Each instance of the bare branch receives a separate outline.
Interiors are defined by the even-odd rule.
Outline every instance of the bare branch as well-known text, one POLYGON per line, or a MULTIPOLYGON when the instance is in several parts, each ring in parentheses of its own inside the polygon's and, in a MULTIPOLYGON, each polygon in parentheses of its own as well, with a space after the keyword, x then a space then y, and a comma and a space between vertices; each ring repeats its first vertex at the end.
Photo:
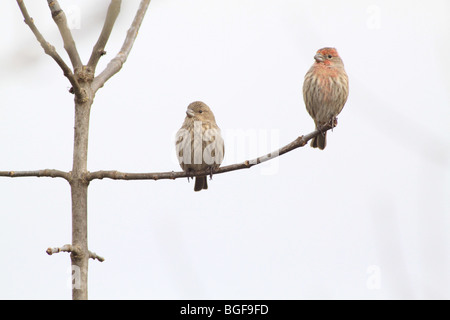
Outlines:
POLYGON ((29 15, 23 0, 17 0, 17 2, 24 18, 25 23, 28 25, 46 53, 53 58, 63 71, 64 75, 68 78, 73 88, 74 92, 76 96, 81 96, 81 89, 79 84, 70 68, 59 55, 56 50, 51 44, 46 41, 35 25, 33 19, 29 15))
POLYGON ((61 247, 51 248, 49 247, 46 251, 47 254, 50 255, 57 253, 63 252, 67 252, 72 253, 74 251, 72 245, 68 244, 65 245, 61 247))
MULTIPOLYGON (((259 164, 275 158, 293 150, 306 145, 309 140, 320 134, 321 134, 333 128, 330 124, 303 136, 301 136, 285 146, 275 151, 251 160, 247 160, 243 162, 222 167, 212 171, 213 174, 218 174, 243 169, 247 169, 259 164)), ((95 179, 100 179, 107 178, 117 180, 155 180, 169 179, 173 180, 179 178, 198 176, 206 176, 210 174, 211 170, 206 170, 202 171, 198 171, 193 174, 184 172, 173 172, 147 173, 125 173, 117 171, 105 171, 87 172, 86 180, 91 181, 95 179)))
MULTIPOLYGON (((46 251, 47 255, 52 255, 56 253, 65 252, 77 254, 80 254, 80 248, 77 248, 69 244, 67 244, 60 247, 51 248, 49 247, 46 251)), ((103 257, 99 256, 95 253, 90 251, 88 251, 89 258, 93 259, 94 260, 96 259, 101 262, 104 262, 105 260, 103 257)))
POLYGON ((71 176, 70 172, 66 172, 58 170, 52 169, 43 169, 45 170, 25 171, 0 171, 0 176, 7 177, 15 178, 16 177, 46 177, 57 178, 55 177, 63 178, 68 181, 70 182, 70 176, 71 176))
POLYGON ((93 259, 93 260, 97 259, 99 262, 103 262, 106 260, 102 257, 97 255, 96 253, 89 251, 89 258, 93 259))
POLYGON ((120 11, 121 0, 111 0, 107 13, 104 25, 98 40, 93 49, 91 56, 89 60, 88 65, 92 70, 92 72, 95 72, 95 69, 101 56, 105 54, 104 50, 111 33, 117 17, 120 11))
POLYGON ((151 0, 141 0, 141 2, 131 26, 128 31, 124 42, 118 54, 110 61, 105 69, 98 76, 94 78, 92 85, 92 89, 94 93, 105 84, 106 81, 108 80, 121 69, 123 65, 126 61, 131 50, 148 7, 151 0))
POLYGON ((64 12, 61 8, 57 0, 47 0, 52 16, 52 17, 56 24, 59 30, 63 40, 65 50, 68 54, 74 69, 75 70, 82 67, 82 63, 70 30, 67 23, 67 19, 64 12))

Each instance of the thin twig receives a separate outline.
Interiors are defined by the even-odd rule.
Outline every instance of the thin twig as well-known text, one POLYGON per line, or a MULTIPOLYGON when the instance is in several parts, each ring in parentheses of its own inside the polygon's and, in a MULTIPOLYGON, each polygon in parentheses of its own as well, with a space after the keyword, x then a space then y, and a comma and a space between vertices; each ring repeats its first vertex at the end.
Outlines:
MULTIPOLYGON (((241 163, 224 166, 212 171, 213 174, 219 174, 242 169, 247 169, 259 164, 278 157, 297 148, 305 146, 309 140, 327 131, 332 128, 330 124, 323 127, 303 136, 301 136, 285 146, 275 151, 251 160, 247 160, 241 163)), ((107 178, 115 180, 156 180, 171 179, 171 180, 188 177, 209 175, 212 172, 209 170, 202 171, 198 171, 193 174, 184 172, 176 172, 144 173, 127 173, 116 171, 105 171, 87 172, 86 180, 91 181, 95 179, 100 179, 107 178)))
POLYGON ((56 24, 59 30, 63 40, 65 50, 68 54, 73 66, 74 70, 82 67, 82 63, 70 30, 67 23, 67 19, 64 12, 61 8, 57 0, 47 0, 52 16, 52 17, 56 24))
POLYGON ((49 255, 56 254, 54 253, 67 252, 72 253, 74 250, 72 246, 73 245, 67 244, 61 247, 50 248, 50 246, 46 251, 46 253, 49 255))
POLYGON ((68 181, 70 182, 70 172, 66 172, 58 170, 52 169, 43 169, 45 170, 23 171, 0 171, 0 177, 9 177, 13 178, 18 177, 40 177, 63 178, 68 181))
POLYGON ((33 19, 29 15, 23 0, 17 0, 17 2, 24 18, 24 22, 28 25, 38 41, 41 45, 45 52, 47 54, 53 58, 63 71, 65 77, 67 77, 73 88, 75 96, 81 96, 81 88, 72 71, 57 52, 54 46, 47 42, 42 35, 35 25, 33 19))
POLYGON ((98 255, 94 252, 89 251, 89 258, 93 259, 93 260, 97 259, 100 262, 104 262, 105 260, 106 259, 98 255))
POLYGON ((104 50, 111 33, 117 17, 120 11, 121 0, 111 0, 107 13, 105 21, 100 35, 98 40, 93 49, 91 56, 89 60, 88 65, 92 70, 92 72, 95 72, 95 69, 101 56, 105 54, 104 50))
POLYGON ((99 75, 94 78, 92 85, 92 89, 94 93, 105 84, 106 81, 108 80, 121 69, 123 65, 126 61, 131 50, 137 35, 145 14, 151 0, 142 0, 136 14, 131 26, 128 31, 124 42, 118 54, 109 62, 107 66, 99 75))
MULTIPOLYGON (((80 249, 75 247, 70 244, 66 244, 61 247, 55 247, 53 248, 49 247, 46 251, 47 255, 52 255, 56 253, 65 252, 77 254, 79 254, 80 249)), ((106 260, 102 257, 93 252, 89 251, 88 252, 89 258, 93 259, 93 260, 97 259, 98 261, 103 262, 106 260)))

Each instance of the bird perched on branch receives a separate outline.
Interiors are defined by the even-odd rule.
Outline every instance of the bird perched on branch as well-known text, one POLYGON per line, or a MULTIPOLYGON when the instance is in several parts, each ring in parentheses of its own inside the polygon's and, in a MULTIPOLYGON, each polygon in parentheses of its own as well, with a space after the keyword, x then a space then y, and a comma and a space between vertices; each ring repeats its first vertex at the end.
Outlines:
MULTIPOLYGON (((191 103, 188 107, 186 113, 186 117, 182 126, 176 136, 176 152, 181 167, 185 172, 195 174, 196 171, 202 171, 210 169, 212 174, 213 169, 217 169, 222 162, 224 155, 224 142, 222 138, 220 128, 218 127, 213 113, 207 105, 199 100, 191 103)), ((195 182, 194 191, 199 191, 208 188, 206 176, 200 176, 195 178, 195 182)))
MULTIPOLYGON (((303 96, 307 111, 313 119, 316 125, 316 129, 331 122, 332 127, 335 125, 336 117, 342 110, 347 100, 349 91, 348 77, 345 71, 343 62, 335 48, 326 47, 319 49, 314 57, 315 61, 305 76, 303 87, 303 96)), ((310 146, 323 150, 326 145, 326 131, 313 138, 310 146)))

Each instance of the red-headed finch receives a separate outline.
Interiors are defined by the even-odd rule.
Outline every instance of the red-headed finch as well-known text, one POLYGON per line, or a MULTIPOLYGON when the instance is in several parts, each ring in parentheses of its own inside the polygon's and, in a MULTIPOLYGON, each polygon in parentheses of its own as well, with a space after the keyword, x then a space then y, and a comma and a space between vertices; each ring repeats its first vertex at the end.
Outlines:
MULTIPOLYGON (((176 152, 181 167, 185 172, 195 174, 196 171, 211 170, 218 168, 222 162, 224 155, 224 142, 222 138, 220 129, 217 125, 215 119, 214 114, 206 104, 197 100, 189 105, 186 112, 186 117, 182 126, 176 136, 176 152)), ((208 188, 206 176, 195 177, 195 182, 194 191, 198 191, 208 188)))
MULTIPOLYGON (((307 111, 313 119, 317 129, 330 122, 334 125, 336 117, 342 110, 347 100, 349 91, 348 77, 344 69, 344 65, 335 48, 324 47, 326 48, 319 49, 314 57, 315 61, 305 76, 303 87, 303 96, 307 111)), ((326 145, 326 131, 312 139, 311 146, 323 150, 326 145)))

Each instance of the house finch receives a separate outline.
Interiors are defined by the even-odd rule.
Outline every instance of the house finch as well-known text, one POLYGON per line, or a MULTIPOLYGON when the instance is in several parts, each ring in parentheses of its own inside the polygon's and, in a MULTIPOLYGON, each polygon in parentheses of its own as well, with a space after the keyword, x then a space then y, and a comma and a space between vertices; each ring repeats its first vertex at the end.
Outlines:
MULTIPOLYGON (((336 118, 341 111, 348 97, 349 90, 348 81, 348 77, 344 69, 343 63, 335 48, 326 47, 318 50, 314 58, 316 60, 305 76, 303 88, 303 95, 306 108, 308 112, 315 122, 316 129, 332 121, 333 126, 336 118)), ((326 131, 312 139, 311 146, 323 150, 326 145, 326 131)))
MULTIPOLYGON (((220 128, 217 126, 213 112, 210 109, 204 102, 196 101, 189 105, 186 112, 187 115, 182 126, 176 136, 176 150, 178 159, 181 167, 185 172, 195 174, 196 171, 200 171, 208 169, 212 170, 219 168, 224 156, 224 142, 221 136, 220 128)), ((195 177, 195 182, 194 191, 198 191, 208 188, 206 176, 195 177)))

